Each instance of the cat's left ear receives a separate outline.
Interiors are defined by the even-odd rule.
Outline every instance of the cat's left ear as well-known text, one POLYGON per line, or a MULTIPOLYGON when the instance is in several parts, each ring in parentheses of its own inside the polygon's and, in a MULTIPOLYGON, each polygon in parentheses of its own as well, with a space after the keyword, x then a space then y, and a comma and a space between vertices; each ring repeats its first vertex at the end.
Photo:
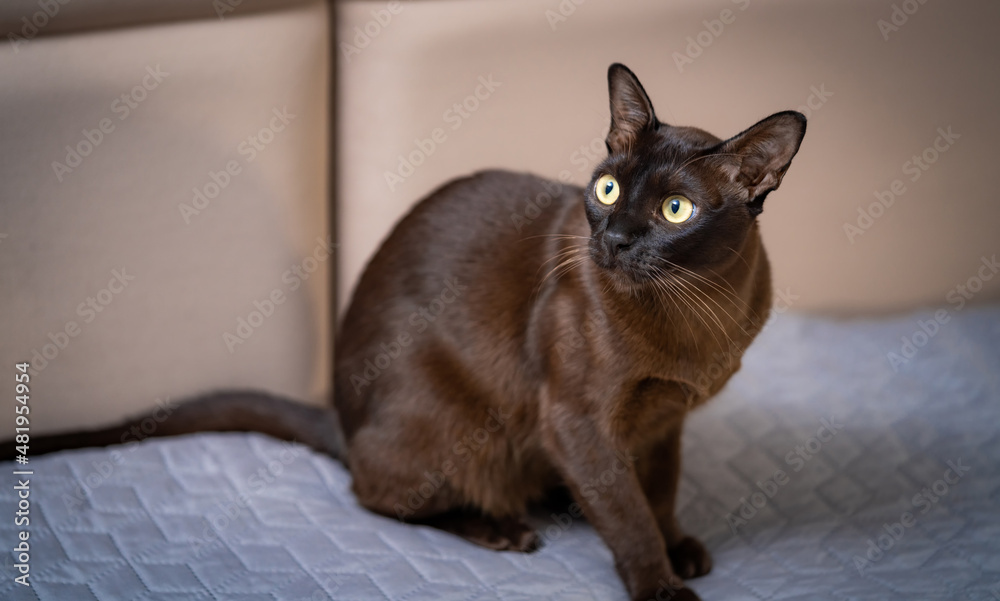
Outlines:
POLYGON ((656 130, 658 123, 650 99, 636 76, 625 66, 619 63, 614 63, 609 67, 608 76, 611 116, 611 126, 605 142, 610 153, 627 151, 633 144, 636 138, 646 130, 656 130))
POLYGON ((766 118, 743 132, 724 142, 711 152, 719 154, 719 162, 722 170, 745 197, 752 215, 757 216, 762 210, 762 204, 767 194, 777 188, 799 148, 806 129, 806 117, 799 112, 785 111, 766 118))

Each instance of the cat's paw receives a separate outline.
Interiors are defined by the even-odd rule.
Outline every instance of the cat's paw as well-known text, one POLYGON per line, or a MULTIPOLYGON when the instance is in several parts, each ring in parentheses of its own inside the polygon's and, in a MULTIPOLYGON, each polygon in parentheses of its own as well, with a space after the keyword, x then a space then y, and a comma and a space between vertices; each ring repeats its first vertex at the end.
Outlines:
POLYGON ((542 544, 541 538, 535 530, 529 527, 523 531, 514 539, 512 539, 512 545, 509 550, 517 551, 527 553, 532 553, 541 548, 542 544))
POLYGON ((476 512, 458 510, 425 518, 419 522, 460 536, 471 542, 489 549, 501 551, 534 552, 542 546, 542 540, 536 531, 519 517, 496 518, 476 512))
POLYGON ((633 601, 653 601, 658 600, 683 601, 701 601, 700 597, 684 584, 682 580, 676 576, 671 577, 672 584, 667 584, 662 578, 659 582, 659 586, 654 590, 644 591, 632 594, 633 601))
POLYGON ((678 590, 676 594, 671 598, 671 601, 701 601, 701 598, 696 594, 689 588, 685 587, 685 588, 678 590))
POLYGON ((536 531, 524 521, 518 518, 509 517, 498 519, 485 518, 484 523, 488 526, 478 533, 478 541, 475 536, 469 538, 475 542, 494 550, 530 553, 539 549, 542 545, 542 540, 536 531))
POLYGON ((691 536, 686 536, 667 550, 673 568, 676 574, 685 579, 706 575, 712 569, 712 561, 711 556, 701 542, 691 536))

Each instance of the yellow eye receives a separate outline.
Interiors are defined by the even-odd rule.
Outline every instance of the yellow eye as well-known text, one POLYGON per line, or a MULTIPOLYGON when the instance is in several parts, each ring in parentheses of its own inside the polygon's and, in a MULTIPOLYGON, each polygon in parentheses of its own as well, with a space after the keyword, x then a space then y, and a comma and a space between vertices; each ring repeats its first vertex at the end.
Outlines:
POLYGON ((614 177, 606 174, 600 177, 597 182, 595 188, 595 192, 597 197, 600 202, 606 205, 611 205, 615 203, 619 196, 620 191, 618 183, 614 177))
POLYGON ((688 220, 694 212, 694 204, 688 199, 679 195, 673 195, 664 200, 662 206, 662 213, 667 220, 673 223, 681 223, 688 220))

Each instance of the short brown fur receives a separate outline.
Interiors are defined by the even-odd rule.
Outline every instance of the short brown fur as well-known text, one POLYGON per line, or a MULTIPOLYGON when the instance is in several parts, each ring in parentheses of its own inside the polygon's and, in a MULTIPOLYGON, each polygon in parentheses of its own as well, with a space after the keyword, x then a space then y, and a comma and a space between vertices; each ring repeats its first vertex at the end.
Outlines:
MULTIPOLYGON (((361 277, 339 333, 335 377, 336 403, 347 442, 347 459, 359 501, 374 512, 432 524, 438 515, 450 515, 448 524, 435 524, 493 548, 533 549, 538 540, 525 540, 521 528, 505 537, 509 524, 520 524, 529 506, 565 484, 614 554, 616 566, 633 599, 647 599, 711 568, 705 547, 679 529, 674 513, 682 425, 686 413, 715 394, 739 366, 739 357, 761 328, 771 305, 770 273, 755 218, 767 193, 777 187, 804 134, 804 117, 781 112, 726 143, 695 128, 674 128, 658 123, 642 87, 628 69, 614 64, 609 72, 613 120, 608 142, 610 158, 595 171, 595 179, 610 168, 638 182, 655 179, 648 166, 661 160, 682 179, 694 180, 719 232, 705 232, 712 252, 677 268, 673 287, 632 275, 604 250, 616 213, 604 214, 588 189, 561 185, 529 175, 490 170, 450 183, 423 200, 393 230, 361 277), (532 198, 545 205, 533 219, 519 219, 532 198), (610 470, 616 481, 602 491, 588 485, 610 470), (481 445, 462 442, 475 431, 488 430, 481 445), (491 413, 502 418, 502 426, 488 433, 491 413), (710 382, 702 376, 715 363, 710 382)), ((639 197, 624 211, 645 213, 639 197)), ((674 598, 697 598, 685 587, 674 598)), ((628 233, 617 250, 629 251, 628 233)), ((642 230, 645 216, 629 227, 642 230)), ((618 224, 634 218, 622 212, 618 224)))

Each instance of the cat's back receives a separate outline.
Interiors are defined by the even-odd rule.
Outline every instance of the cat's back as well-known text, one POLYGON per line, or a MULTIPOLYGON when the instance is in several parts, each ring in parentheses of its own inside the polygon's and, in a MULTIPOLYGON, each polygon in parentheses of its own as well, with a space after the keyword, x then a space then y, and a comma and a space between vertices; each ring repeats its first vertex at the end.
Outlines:
POLYGON ((399 221, 366 267, 356 287, 341 326, 335 370, 347 375, 364 369, 364 361, 378 354, 383 343, 390 346, 395 340, 413 340, 410 350, 429 345, 468 346, 505 341, 513 352, 530 318, 538 287, 567 234, 586 236, 589 232, 583 212, 580 188, 526 174, 492 169, 451 181, 427 196, 399 221))
MULTIPOLYGON (((336 404, 349 439, 376 407, 394 406, 387 399, 398 393, 407 399, 416 381, 445 373, 439 386, 456 386, 465 373, 472 380, 513 383, 524 368, 524 350, 538 297, 539 284, 568 233, 585 236, 588 232, 579 188, 542 179, 534 175, 493 170, 481 172, 449 182, 423 199, 396 225, 364 270, 341 325, 335 356, 336 404)), ((477 402, 469 392, 459 395, 472 405, 493 406, 499 401, 484 390, 490 386, 474 386, 485 393, 477 402)), ((531 392, 526 390, 513 394, 520 397, 531 392)))
POLYGON ((582 215, 581 188, 548 180, 531 174, 490 169, 451 181, 425 197, 397 224, 364 270, 344 323, 373 303, 384 305, 396 302, 406 306, 410 300, 430 302, 444 289, 449 281, 459 280, 463 286, 473 285, 493 293, 500 289, 509 289, 512 284, 527 284, 555 247, 552 240, 566 229, 574 208, 582 215))
POLYGON ((536 233, 546 231, 563 216, 563 211, 580 198, 580 188, 546 179, 530 173, 501 170, 484 170, 449 182, 432 192, 422 200, 400 221, 380 251, 390 253, 399 245, 424 240, 426 236, 437 236, 434 245, 453 249, 464 244, 475 246, 478 240, 503 240, 518 242, 536 233))

